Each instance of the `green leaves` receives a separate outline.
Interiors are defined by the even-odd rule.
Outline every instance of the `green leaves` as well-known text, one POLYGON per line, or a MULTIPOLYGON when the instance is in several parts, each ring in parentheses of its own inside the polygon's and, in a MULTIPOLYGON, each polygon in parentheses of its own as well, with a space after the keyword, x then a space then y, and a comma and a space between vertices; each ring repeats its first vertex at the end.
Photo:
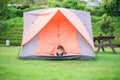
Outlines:
POLYGON ((5 40, 8 39, 11 41, 11 45, 20 45, 22 39, 23 27, 23 18, 21 17, 18 17, 4 21, 4 24, 0 24, 0 36, 1 34, 0 38, 3 42, 3 44, 5 40))
POLYGON ((113 16, 119 16, 120 15, 119 12, 120 14, 119 8, 120 10, 120 1, 118 0, 103 0, 102 7, 107 14, 113 16))
POLYGON ((48 7, 57 7, 70 8, 80 10, 84 10, 86 6, 84 3, 80 3, 80 1, 78 0, 49 0, 48 5, 48 7))
POLYGON ((102 17, 103 18, 101 24, 101 31, 106 35, 113 35, 114 29, 115 31, 115 26, 113 22, 112 18, 105 13, 102 17))

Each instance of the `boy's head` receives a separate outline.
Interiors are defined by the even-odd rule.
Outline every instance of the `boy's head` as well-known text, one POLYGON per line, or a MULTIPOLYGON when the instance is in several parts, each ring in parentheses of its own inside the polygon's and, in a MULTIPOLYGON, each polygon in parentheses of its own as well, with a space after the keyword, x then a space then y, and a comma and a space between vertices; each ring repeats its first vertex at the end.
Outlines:
POLYGON ((57 52, 58 54, 62 54, 64 51, 64 50, 63 46, 59 45, 57 48, 57 52))

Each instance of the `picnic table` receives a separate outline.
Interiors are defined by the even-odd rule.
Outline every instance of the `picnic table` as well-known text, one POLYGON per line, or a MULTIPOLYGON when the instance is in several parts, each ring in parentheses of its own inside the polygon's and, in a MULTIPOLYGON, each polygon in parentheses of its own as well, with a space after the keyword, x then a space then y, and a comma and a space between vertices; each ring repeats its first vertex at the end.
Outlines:
POLYGON ((98 40, 98 45, 97 54, 100 50, 101 48, 104 53, 105 51, 104 47, 105 43, 105 42, 109 42, 107 44, 109 45, 107 46, 111 48, 113 53, 117 53, 116 52, 113 45, 112 44, 111 40, 115 38, 114 36, 96 36, 98 37, 94 37, 94 44, 96 40, 97 42, 98 40))

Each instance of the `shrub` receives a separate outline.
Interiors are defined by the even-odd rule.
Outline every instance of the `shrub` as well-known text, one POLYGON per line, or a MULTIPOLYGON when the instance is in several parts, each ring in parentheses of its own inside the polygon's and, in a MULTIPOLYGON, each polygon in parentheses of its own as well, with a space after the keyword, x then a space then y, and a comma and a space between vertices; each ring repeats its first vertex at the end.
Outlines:
POLYGON ((80 5, 80 3, 76 5, 76 9, 80 10, 78 9, 83 10, 85 10, 83 9, 87 6, 85 4, 81 3, 80 5))
POLYGON ((3 42, 7 39, 9 39, 13 45, 15 44, 16 46, 19 42, 20 45, 22 39, 23 27, 23 18, 19 17, 17 17, 6 21, 4 26, 5 30, 1 32, 1 37, 0 37, 3 41, 3 42), (16 43, 17 43, 17 44, 16 45, 16 43))
POLYGON ((102 17, 95 16, 91 16, 92 23, 96 23, 102 20, 102 17))
POLYGON ((95 14, 94 15, 98 16, 102 16, 104 14, 104 10, 101 8, 95 8, 94 11, 95 9, 95 14))
POLYGON ((104 33, 106 34, 104 35, 113 35, 114 29, 115 31, 115 26, 113 22, 111 17, 109 16, 106 15, 108 14, 104 14, 102 17, 101 27, 101 31, 104 33))
POLYGON ((89 11, 90 13, 91 9, 92 8, 87 7, 84 8, 85 11, 89 11))
POLYGON ((92 16, 93 15, 96 15, 96 13, 95 9, 87 7, 85 7, 84 10, 90 12, 92 16))
POLYGON ((54 1, 49 1, 48 3, 48 7, 61 7, 61 6, 60 2, 55 1, 53 0, 54 1))
POLYGON ((91 9, 90 11, 91 15, 96 15, 96 13, 95 9, 91 9))
POLYGON ((4 30, 5 32, 6 27, 4 26, 6 25, 4 20, 0 20, 0 35, 4 30))
POLYGON ((77 3, 78 5, 78 0, 63 0, 61 6, 65 8, 69 8, 76 9, 77 3))
POLYGON ((9 19, 16 17, 22 17, 23 15, 23 10, 12 7, 8 7, 8 12, 10 12, 6 15, 8 20, 9 19))
POLYGON ((24 9, 23 12, 29 11, 33 10, 46 8, 48 6, 42 5, 40 6, 33 6, 29 8, 24 9))

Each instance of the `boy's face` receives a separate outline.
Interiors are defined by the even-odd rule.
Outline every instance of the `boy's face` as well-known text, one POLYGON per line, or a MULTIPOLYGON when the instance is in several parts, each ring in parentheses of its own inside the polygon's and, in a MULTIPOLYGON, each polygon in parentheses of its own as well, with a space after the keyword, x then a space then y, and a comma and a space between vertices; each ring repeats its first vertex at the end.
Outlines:
POLYGON ((63 50, 61 49, 57 49, 58 54, 62 54, 63 52, 63 50))

